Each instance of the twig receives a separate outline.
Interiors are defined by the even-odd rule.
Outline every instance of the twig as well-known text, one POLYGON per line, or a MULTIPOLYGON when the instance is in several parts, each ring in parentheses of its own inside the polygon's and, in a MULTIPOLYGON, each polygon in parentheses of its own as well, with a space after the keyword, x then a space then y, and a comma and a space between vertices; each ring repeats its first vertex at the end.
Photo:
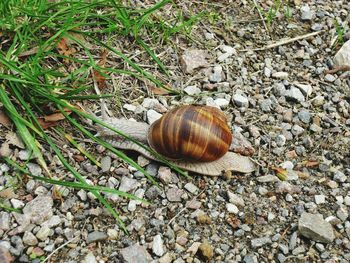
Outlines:
POLYGON ((341 72, 346 71, 350 71, 350 65, 341 65, 343 66, 338 66, 330 70, 326 70, 325 73, 326 74, 333 74, 338 72, 341 71, 341 72))
MULTIPOLYGON (((105 120, 109 117, 107 116, 111 116, 111 114, 108 109, 106 105, 105 100, 104 98, 100 98, 101 110, 101 116, 103 120, 105 120)), ((93 74, 93 70, 91 70, 91 74, 93 79, 94 87, 95 91, 97 95, 101 95, 101 93, 96 80, 93 74)))
POLYGON ((258 5, 257 4, 256 0, 253 0, 254 5, 257 10, 260 17, 265 28, 265 29, 268 33, 270 32, 265 22, 265 20, 262 14, 261 15, 261 11, 258 5))
POLYGON ((50 257, 52 257, 55 252, 56 254, 56 252, 64 247, 75 240, 75 239, 79 237, 79 236, 80 235, 76 236, 73 238, 69 240, 60 246, 50 253, 50 255, 48 255, 42 263, 44 263, 48 261, 50 257))
POLYGON ((240 50, 241 52, 252 51, 261 51, 277 47, 279 46, 288 44, 299 40, 304 39, 323 33, 323 31, 317 31, 319 32, 314 32, 299 36, 292 38, 287 39, 283 39, 277 42, 273 43, 261 48, 249 49, 240 50))
MULTIPOLYGON (((187 207, 186 206, 178 212, 168 223, 167 225, 169 226, 176 218, 186 210, 187 210, 187 207)), ((193 198, 190 202, 192 202, 198 198, 205 190, 204 188, 200 193, 193 198)))
MULTIPOLYGON (((53 256, 53 254, 57 252, 59 250, 75 240, 77 238, 81 236, 79 235, 78 235, 73 238, 69 240, 60 246, 50 253, 50 255, 48 255, 42 263, 43 263, 47 262, 49 258, 53 256)), ((82 227, 82 230, 85 229, 85 228, 87 221, 86 219, 82 227)))

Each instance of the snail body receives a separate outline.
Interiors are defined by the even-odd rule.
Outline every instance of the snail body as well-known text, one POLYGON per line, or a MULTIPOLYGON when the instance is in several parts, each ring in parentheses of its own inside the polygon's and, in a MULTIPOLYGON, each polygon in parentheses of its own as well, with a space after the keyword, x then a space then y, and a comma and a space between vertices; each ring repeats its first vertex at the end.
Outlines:
POLYGON ((232 134, 226 121, 225 115, 219 110, 213 107, 205 106, 195 106, 189 105, 176 108, 169 111, 151 125, 148 134, 148 143, 155 151, 168 158, 174 160, 181 160, 203 162, 209 162, 217 160, 227 153, 232 141, 232 134))
MULTIPOLYGON (((143 144, 150 146, 158 152, 168 158, 172 159, 170 162, 180 168, 200 174, 212 176, 218 176, 227 171, 236 171, 242 173, 250 173, 256 170, 255 165, 248 156, 242 156, 236 153, 226 150, 229 148, 232 138, 231 134, 231 139, 226 139, 226 143, 222 143, 222 147, 220 147, 220 154, 215 157, 216 159, 212 161, 206 161, 202 159, 198 161, 198 157, 185 157, 181 154, 175 152, 170 156, 165 156, 166 153, 159 152, 153 143, 151 136, 152 133, 160 123, 170 116, 183 116, 182 119, 186 119, 194 128, 199 125, 192 125, 199 120, 202 115, 214 115, 213 119, 215 119, 211 125, 223 124, 223 128, 226 124, 226 118, 222 112, 216 108, 204 106, 183 106, 170 111, 163 115, 168 117, 160 119, 150 126, 146 123, 133 121, 117 118, 107 118, 103 119, 104 122, 123 133, 143 144), (189 113, 185 114, 191 107, 195 107, 195 111, 201 109, 198 117, 194 118, 195 112, 192 118, 188 118, 189 113), (223 155, 222 158, 218 156, 223 155)), ((144 148, 137 144, 118 135, 112 131, 103 127, 99 127, 99 136, 104 138, 104 140, 119 149, 130 150, 138 152, 150 159, 157 161, 157 158, 144 148)), ((173 125, 177 128, 180 123, 179 119, 175 118, 173 125)), ((227 127, 223 129, 226 135, 227 130, 231 133, 227 127)), ((200 129, 203 134, 210 134, 200 129)), ((182 145, 186 141, 186 137, 182 141, 182 145)), ((169 143, 164 141, 167 147, 169 143)))

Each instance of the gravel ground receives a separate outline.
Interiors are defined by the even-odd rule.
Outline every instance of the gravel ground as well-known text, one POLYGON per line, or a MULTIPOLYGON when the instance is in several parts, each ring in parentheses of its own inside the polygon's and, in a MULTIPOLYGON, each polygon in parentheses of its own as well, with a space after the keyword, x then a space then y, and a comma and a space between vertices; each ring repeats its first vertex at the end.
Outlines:
MULTIPOLYGON (((243 137, 254 150, 249 152, 259 167, 255 173, 242 175, 234 173, 219 177, 192 176, 190 180, 179 176, 168 168, 130 152, 128 154, 163 184, 161 189, 151 185, 141 173, 119 161, 117 157, 101 147, 82 141, 82 145, 94 152, 102 164, 101 168, 91 165, 88 160, 79 160, 77 150, 64 144, 63 151, 75 166, 91 183, 114 188, 151 200, 152 204, 143 204, 107 194, 108 199, 120 213, 130 232, 127 236, 89 192, 60 188, 64 200, 57 200, 53 186, 27 179, 21 181, 8 165, 0 162, 0 196, 9 207, 22 209, 23 213, 0 211, 0 262, 9 262, 11 257, 17 262, 38 262, 50 255, 46 262, 144 262, 175 263, 206 262, 350 262, 350 150, 350 71, 326 72, 331 69, 350 64, 350 42, 336 43, 335 19, 341 23, 349 19, 350 5, 349 1, 290 1, 290 19, 282 10, 270 24, 263 24, 252 2, 243 1, 220 1, 214 4, 184 1, 182 5, 184 11, 206 9, 219 16, 213 23, 210 16, 193 27, 191 40, 180 37, 156 50, 170 70, 169 85, 184 92, 185 96, 154 95, 144 92, 147 88, 127 78, 115 77, 120 87, 119 103, 109 102, 108 107, 116 115, 151 122, 176 104, 200 104, 220 107, 229 118, 232 129, 243 137), (317 31, 313 36, 264 50, 254 50, 288 37, 297 37, 317 31)), ((43 170, 28 155, 14 133, 0 123, 2 142, 9 141, 12 158, 28 162, 28 169, 35 175, 41 175, 43 170)), ((57 159, 49 151, 45 154, 58 178, 68 176, 57 159)), ((138 54, 131 45, 125 52, 138 54)), ((139 53, 138 63, 148 64, 139 53)), ((348 42, 350 35, 345 33, 344 40, 348 42)), ((93 111, 100 105, 91 105, 93 111)))

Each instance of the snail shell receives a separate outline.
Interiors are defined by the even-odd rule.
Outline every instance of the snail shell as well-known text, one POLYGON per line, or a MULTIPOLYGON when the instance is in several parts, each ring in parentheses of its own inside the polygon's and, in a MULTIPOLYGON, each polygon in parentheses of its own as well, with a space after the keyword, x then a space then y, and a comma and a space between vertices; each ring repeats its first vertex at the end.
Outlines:
POLYGON ((204 162, 210 162, 218 159, 224 155, 228 150, 232 140, 232 134, 226 121, 225 115, 219 110, 213 107, 205 106, 194 106, 190 105, 176 108, 168 112, 152 124, 149 130, 148 137, 148 143, 157 152, 170 159, 177 160, 179 159, 184 160, 204 162))

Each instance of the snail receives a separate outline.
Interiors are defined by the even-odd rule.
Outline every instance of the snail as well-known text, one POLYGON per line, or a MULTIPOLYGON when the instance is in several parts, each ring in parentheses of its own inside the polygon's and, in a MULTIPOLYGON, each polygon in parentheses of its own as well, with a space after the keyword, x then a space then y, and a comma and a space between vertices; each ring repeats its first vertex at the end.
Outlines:
MULTIPOLYGON (((255 171, 255 166, 249 157, 244 156, 228 151, 232 141, 232 135, 223 112, 216 108, 208 106, 198 106, 188 105, 178 107, 169 111, 151 125, 145 123, 113 118, 107 118, 103 120, 107 124, 140 142, 149 146, 167 159, 172 163, 183 169, 204 175, 217 176, 221 175, 223 171, 237 171, 243 173, 249 173, 255 171)), ((117 135, 113 132, 106 128, 102 128, 98 134, 116 148, 136 151, 153 160, 157 160, 152 154, 140 146, 117 135)))

